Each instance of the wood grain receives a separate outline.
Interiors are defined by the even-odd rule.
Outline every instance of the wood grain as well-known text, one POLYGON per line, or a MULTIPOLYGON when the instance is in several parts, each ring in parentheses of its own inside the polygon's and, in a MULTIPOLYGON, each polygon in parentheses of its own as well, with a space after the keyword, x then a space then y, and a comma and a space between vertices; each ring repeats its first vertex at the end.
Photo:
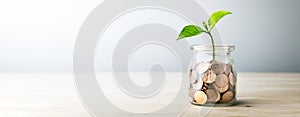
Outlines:
MULTIPOLYGON (((71 73, 38 73, 0 73, 0 117, 92 117, 86 110, 81 103, 77 93, 73 78, 71 73)), ((276 117, 284 117, 282 116, 296 117, 300 116, 300 74, 282 73, 239 73, 238 76, 237 90, 238 104, 230 107, 215 107, 206 114, 207 117, 263 117, 267 116, 276 117)), ((199 107, 191 105, 183 115, 183 117, 199 117, 199 109, 204 109, 209 107, 199 107)), ((175 77, 178 73, 172 73, 175 77)), ((156 104, 150 104, 154 106, 156 104)))
MULTIPOLYGON (((234 106, 228 107, 215 107, 205 116, 210 117, 300 117, 300 74, 294 73, 239 73, 238 78, 237 88, 238 92, 237 91, 238 104, 234 106)), ((195 114, 200 108, 196 106, 191 106, 188 110, 183 117, 195 117, 200 114, 195 114)))

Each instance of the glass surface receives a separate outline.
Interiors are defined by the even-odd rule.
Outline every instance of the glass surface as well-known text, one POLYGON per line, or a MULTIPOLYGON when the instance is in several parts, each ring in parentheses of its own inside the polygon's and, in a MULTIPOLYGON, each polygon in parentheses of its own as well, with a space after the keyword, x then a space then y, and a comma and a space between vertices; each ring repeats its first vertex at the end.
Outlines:
POLYGON ((189 81, 190 85, 189 89, 188 94, 191 99, 191 103, 195 105, 206 106, 227 106, 234 105, 237 99, 236 97, 237 73, 235 69, 234 62, 233 58, 231 57, 230 53, 234 51, 235 46, 231 45, 215 45, 215 60, 213 60, 213 50, 211 46, 201 45, 195 45, 190 48, 194 51, 194 56, 190 64, 189 77, 189 81))

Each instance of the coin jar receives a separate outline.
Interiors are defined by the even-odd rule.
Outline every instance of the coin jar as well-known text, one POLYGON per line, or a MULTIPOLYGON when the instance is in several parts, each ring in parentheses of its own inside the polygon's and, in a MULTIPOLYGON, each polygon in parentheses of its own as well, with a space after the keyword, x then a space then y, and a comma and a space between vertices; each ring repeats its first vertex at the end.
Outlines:
POLYGON ((189 91, 188 91, 191 103, 195 105, 212 106, 227 106, 234 105, 237 99, 236 95, 237 73, 234 65, 234 61, 231 55, 235 48, 235 46, 231 45, 215 45, 215 54, 213 54, 213 47, 205 45, 193 45, 191 48, 194 53, 194 55, 189 68, 189 91))

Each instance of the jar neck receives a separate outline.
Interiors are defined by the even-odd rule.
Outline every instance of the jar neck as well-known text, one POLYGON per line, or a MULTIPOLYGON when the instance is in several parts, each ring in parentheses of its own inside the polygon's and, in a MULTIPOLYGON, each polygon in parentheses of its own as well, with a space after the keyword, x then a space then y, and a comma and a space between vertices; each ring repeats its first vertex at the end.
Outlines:
MULTIPOLYGON (((215 52, 215 56, 222 56, 227 55, 231 55, 231 52, 217 51, 215 52)), ((198 54, 202 54, 213 55, 213 52, 211 51, 194 51, 194 53, 198 55, 198 54)))
POLYGON ((194 45, 190 48, 196 53, 202 52, 205 53, 211 53, 215 52, 215 54, 224 54, 228 53, 228 54, 234 51, 235 50, 235 46, 233 45, 218 45, 220 44, 214 46, 214 47, 210 45, 194 45))
POLYGON ((211 60, 224 60, 225 58, 230 59, 231 57, 230 53, 234 51, 235 47, 232 45, 215 45, 214 47, 206 45, 193 45, 191 48, 194 52, 195 55, 200 57, 203 56, 210 56, 211 58, 211 60))

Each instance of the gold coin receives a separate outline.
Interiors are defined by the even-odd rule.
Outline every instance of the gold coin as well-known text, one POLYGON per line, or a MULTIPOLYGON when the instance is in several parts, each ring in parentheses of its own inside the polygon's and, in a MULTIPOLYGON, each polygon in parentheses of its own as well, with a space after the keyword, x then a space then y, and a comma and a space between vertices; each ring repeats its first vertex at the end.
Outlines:
POLYGON ((197 91, 194 95, 194 100, 199 104, 205 104, 207 102, 207 98, 206 94, 202 91, 197 91))

